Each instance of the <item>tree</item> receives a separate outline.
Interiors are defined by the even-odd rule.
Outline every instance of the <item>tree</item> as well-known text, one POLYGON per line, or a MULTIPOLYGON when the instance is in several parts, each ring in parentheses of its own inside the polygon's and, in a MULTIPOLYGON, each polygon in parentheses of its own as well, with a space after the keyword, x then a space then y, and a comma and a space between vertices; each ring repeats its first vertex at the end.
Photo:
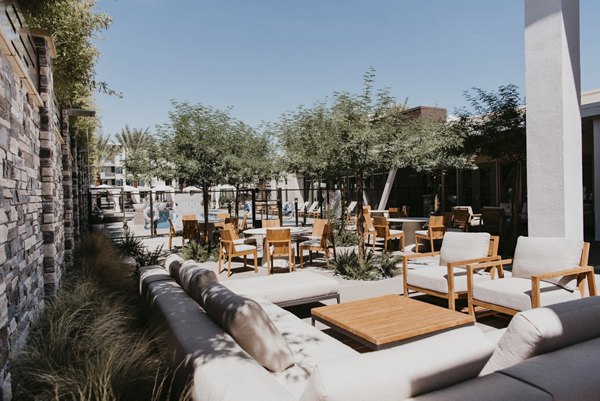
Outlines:
POLYGON ((199 104, 194 105, 187 102, 180 102, 172 101, 173 110, 169 113, 170 123, 160 127, 161 134, 168 152, 169 161, 173 166, 180 183, 200 186, 203 191, 203 203, 205 220, 204 231, 204 241, 208 244, 208 222, 209 190, 211 186, 221 183, 226 180, 231 162, 231 158, 227 156, 235 145, 232 141, 235 137, 236 122, 229 114, 229 110, 223 111, 199 104))
POLYGON ((96 136, 95 135, 92 150, 92 158, 97 182, 100 182, 100 172, 104 164, 108 161, 114 158, 114 156, 118 153, 119 149, 118 145, 117 145, 111 141, 110 136, 105 136, 102 134, 100 134, 96 136))
POLYGON ((466 151, 475 154, 484 154, 510 165, 512 170, 509 178, 512 190, 511 196, 512 226, 512 233, 514 238, 518 234, 521 210, 523 202, 523 176, 526 164, 526 129, 525 125, 526 117, 522 100, 515 85, 499 86, 497 91, 488 92, 475 87, 471 92, 465 92, 465 97, 471 108, 460 110, 460 118, 456 125, 456 129, 464 134, 465 140, 464 144, 466 151))
POLYGON ((437 210, 441 178, 449 169, 471 169, 475 168, 473 153, 466 153, 464 148, 465 136, 453 124, 421 117, 408 120, 404 122, 408 128, 399 145, 397 163, 398 167, 409 167, 421 173, 430 174, 433 182, 432 189, 434 197, 434 209, 437 210))
POLYGON ((330 104, 326 102, 319 103, 312 109, 299 108, 296 113, 285 115, 281 124, 280 137, 285 150, 289 168, 316 177, 335 177, 354 176, 356 181, 356 190, 359 243, 359 257, 364 261, 364 244, 362 220, 363 179, 367 175, 398 163, 398 149, 406 130, 405 121, 409 118, 405 114, 405 106, 397 104, 386 88, 373 94, 374 70, 370 69, 364 76, 362 93, 356 94, 345 92, 334 93, 330 104))
POLYGON ((123 161, 123 165, 128 173, 132 175, 133 185, 136 186, 141 176, 147 177, 150 174, 154 173, 153 169, 148 164, 147 159, 151 153, 149 148, 156 144, 149 143, 155 141, 149 132, 149 128, 141 129, 130 129, 127 125, 122 129, 120 133, 116 134, 116 138, 122 146, 126 155, 123 161))

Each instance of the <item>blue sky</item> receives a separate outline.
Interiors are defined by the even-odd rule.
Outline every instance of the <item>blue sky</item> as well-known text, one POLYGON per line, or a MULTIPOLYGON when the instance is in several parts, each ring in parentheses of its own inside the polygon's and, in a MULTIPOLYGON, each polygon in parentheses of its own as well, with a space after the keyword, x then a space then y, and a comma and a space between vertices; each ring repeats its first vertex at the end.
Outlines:
MULTIPOLYGON (((97 100, 103 133, 115 134, 125 126, 154 129, 155 125, 167 122, 171 99, 200 103, 218 108, 232 107, 232 115, 256 127, 263 121, 276 121, 282 113, 324 98, 334 91, 360 91, 363 73, 371 66, 377 70, 376 87, 388 87, 399 102, 407 99, 410 106, 426 105, 444 107, 451 112, 465 104, 463 92, 473 87, 491 90, 508 83, 524 88, 523 0, 381 0, 377 1, 339 0, 254 0, 100 0, 98 8, 112 16, 113 24, 97 43, 101 53, 97 68, 97 79, 108 83, 111 88, 123 93, 123 99, 99 94, 97 100)), ((582 90, 600 88, 600 0, 580 0, 582 90)))

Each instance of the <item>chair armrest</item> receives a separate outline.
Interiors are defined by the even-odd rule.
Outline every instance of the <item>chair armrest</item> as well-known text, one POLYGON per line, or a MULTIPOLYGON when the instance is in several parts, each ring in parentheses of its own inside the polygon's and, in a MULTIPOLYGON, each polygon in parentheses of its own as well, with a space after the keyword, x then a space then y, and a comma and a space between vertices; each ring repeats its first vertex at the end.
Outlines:
MULTIPOLYGON (((550 278, 559 277, 567 275, 580 275, 585 274, 588 280, 589 296, 595 296, 596 292, 594 276, 594 268, 589 266, 580 267, 556 271, 533 276, 531 277, 532 289, 532 308, 540 308, 540 281, 550 278)), ((583 287, 579 287, 581 291, 583 287)))
POLYGON ((503 260, 499 260, 491 262, 472 264, 467 265, 467 269, 468 271, 472 271, 493 267, 500 266, 512 263, 512 259, 507 259, 503 260))
POLYGON ((588 266, 584 267, 580 267, 568 269, 561 270, 537 275, 534 275, 530 278, 533 280, 542 280, 569 275, 579 274, 586 273, 594 271, 593 267, 588 266))
POLYGON ((438 251, 434 251, 436 252, 418 253, 419 254, 405 255, 404 254, 403 259, 408 261, 409 260, 421 258, 435 256, 437 256, 441 253, 438 251))
POLYGON ((455 267, 466 266, 474 264, 480 264, 492 263, 492 265, 497 265, 499 260, 500 260, 500 256, 490 256, 486 257, 480 258, 452 262, 447 264, 448 269, 452 269, 455 267))

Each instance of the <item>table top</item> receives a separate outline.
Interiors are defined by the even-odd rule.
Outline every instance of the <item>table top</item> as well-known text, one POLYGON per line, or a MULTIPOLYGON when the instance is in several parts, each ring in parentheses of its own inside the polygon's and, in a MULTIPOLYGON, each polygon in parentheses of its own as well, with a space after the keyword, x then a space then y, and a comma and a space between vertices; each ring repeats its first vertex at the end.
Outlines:
POLYGON ((420 222, 422 223, 430 221, 428 217, 402 217, 400 218, 387 218, 388 222, 397 223, 416 222, 420 222))
POLYGON ((412 338, 465 325, 474 324, 474 320, 472 316, 398 295, 389 295, 311 309, 312 318, 321 322, 375 349, 385 348, 412 338))
MULTIPOLYGON (((291 234, 310 233, 312 228, 308 227, 284 226, 286 227, 269 227, 268 229, 278 230, 285 229, 290 229, 291 234)), ((266 235, 267 228, 253 228, 242 231, 247 235, 266 235)))

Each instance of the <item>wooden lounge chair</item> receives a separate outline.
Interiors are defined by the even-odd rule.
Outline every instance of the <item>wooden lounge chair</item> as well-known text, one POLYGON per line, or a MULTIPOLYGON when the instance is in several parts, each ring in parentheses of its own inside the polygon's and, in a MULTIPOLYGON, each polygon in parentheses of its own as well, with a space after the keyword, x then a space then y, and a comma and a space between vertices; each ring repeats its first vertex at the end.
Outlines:
POLYGON ((427 230, 419 230, 415 231, 415 249, 416 253, 419 253, 419 240, 430 241, 430 251, 434 251, 434 241, 443 239, 444 234, 446 230, 444 223, 444 216, 430 216, 427 230))
POLYGON ((295 256, 294 253, 294 249, 291 244, 291 232, 289 228, 284 229, 280 228, 276 228, 272 229, 267 229, 266 232, 265 248, 263 253, 266 253, 267 259, 267 268, 269 276, 272 273, 274 264, 273 259, 278 256, 284 256, 288 257, 289 271, 296 270, 294 260, 295 256))
POLYGON ((471 223, 471 220, 473 215, 470 207, 464 207, 459 206, 453 207, 452 214, 452 228, 465 232, 469 231, 471 223))
POLYGON ((373 249, 375 248, 375 244, 378 238, 384 238, 384 252, 388 251, 387 250, 388 241, 392 240, 397 239, 401 242, 401 250, 404 251, 405 245, 405 236, 403 230, 394 230, 390 229, 386 216, 373 216, 373 224, 375 231, 375 238, 373 242, 373 249))
POLYGON ((177 230, 174 225, 171 219, 172 218, 168 218, 169 226, 169 238, 168 242, 169 250, 171 250, 172 246, 173 238, 177 236, 182 236, 182 248, 184 244, 183 232, 183 229, 181 229, 177 230))
POLYGON ((222 262, 224 257, 226 256, 228 260, 228 276, 231 276, 231 258, 238 256, 243 256, 244 260, 244 267, 247 267, 247 255, 253 255, 254 261, 254 268, 255 272, 258 272, 257 258, 257 248, 258 247, 246 244, 236 244, 237 236, 236 230, 226 229, 221 230, 221 239, 219 243, 218 274, 222 273, 222 262))
MULTIPOLYGON (((403 277, 404 295, 408 297, 410 289, 448 300, 449 309, 455 310, 455 299, 467 297, 467 265, 482 262, 498 261, 497 248, 498 237, 493 237, 486 233, 473 233, 445 232, 440 251, 409 255, 403 256, 403 277)), ((491 280, 492 273, 477 275, 476 281, 491 280)))
POLYGON ((329 243, 333 243, 332 239, 333 235, 331 225, 324 219, 319 219, 320 223, 316 226, 314 224, 311 239, 300 244, 299 249, 300 267, 303 268, 303 254, 304 250, 309 250, 309 262, 312 263, 312 252, 324 252, 325 256, 327 269, 329 269, 329 243))
POLYGON ((316 201, 311 204, 311 205, 307 210, 302 213, 298 213, 302 216, 305 216, 310 217, 314 212, 317 208, 319 203, 316 201))
POLYGON ((580 298, 586 295, 596 296, 594 269, 588 265, 589 243, 578 240, 562 238, 549 238, 519 237, 513 259, 483 263, 474 263, 467 265, 467 276, 469 307, 469 313, 474 314, 474 307, 479 306, 492 310, 512 315, 521 311, 580 298), (487 282, 476 282, 477 270, 496 269, 498 278, 487 282), (510 276, 504 272, 503 266, 512 262, 512 270, 510 276))

